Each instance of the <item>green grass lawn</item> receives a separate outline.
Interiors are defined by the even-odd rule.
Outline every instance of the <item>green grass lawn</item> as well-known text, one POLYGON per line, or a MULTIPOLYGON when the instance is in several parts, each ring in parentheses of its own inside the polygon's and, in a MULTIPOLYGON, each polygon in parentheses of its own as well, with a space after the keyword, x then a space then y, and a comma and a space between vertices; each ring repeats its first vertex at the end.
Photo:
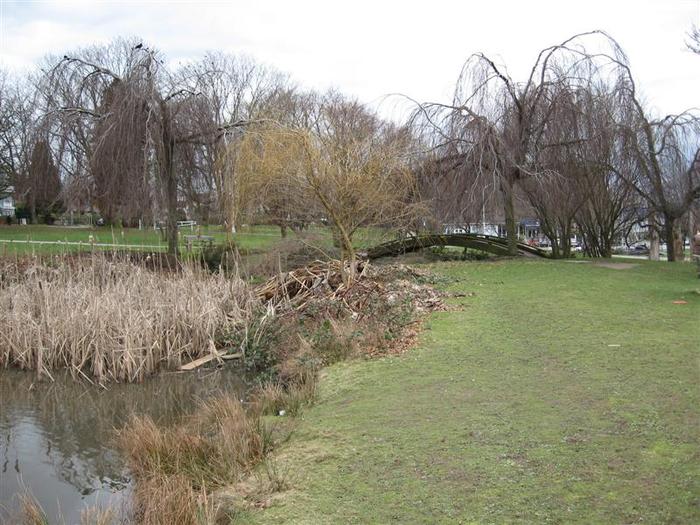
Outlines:
POLYGON ((275 523, 633 523, 700 523, 700 397, 699 380, 700 322, 700 284, 692 265, 640 262, 630 269, 611 269, 591 263, 521 260, 481 263, 440 263, 429 267, 444 279, 443 288, 453 292, 475 292, 473 296, 451 299, 454 311, 431 314, 417 348, 402 356, 334 365, 323 373, 318 404, 306 411, 290 441, 278 453, 278 464, 292 488, 273 499, 269 508, 242 516, 242 522, 275 523))
MULTIPOLYGON (((45 253, 55 253, 91 250, 90 242, 101 244, 116 244, 149 249, 167 250, 167 243, 161 236, 159 232, 152 229, 139 230, 134 228, 100 227, 91 228, 36 225, 16 226, 0 226, 0 254, 45 253), (84 246, 52 244, 40 244, 6 243, 1 240, 65 241, 86 243, 84 246)), ((271 226, 252 226, 243 228, 233 237, 241 248, 253 250, 263 250, 271 246, 281 238, 279 228, 271 226)), ((203 226, 195 229, 184 228, 180 231, 181 245, 185 246, 185 236, 199 233, 214 237, 216 243, 220 243, 226 241, 226 232, 219 226, 203 226)))
MULTIPOLYGON (((139 230, 135 228, 101 227, 73 227, 38 225, 14 226, 0 226, 0 255, 29 254, 51 254, 91 250, 91 242, 98 244, 116 244, 134 249, 151 250, 167 250, 167 244, 159 232, 152 229, 139 230), (65 244, 42 244, 18 242, 11 243, 3 242, 8 240, 21 241, 57 241, 74 243, 79 242, 85 245, 65 244)), ((280 230, 277 226, 257 225, 241 227, 232 237, 240 248, 248 250, 263 251, 269 249, 282 238, 280 230)), ((221 226, 202 226, 180 229, 181 246, 185 247, 185 236, 200 234, 214 237, 215 243, 223 243, 228 236, 221 226)), ((366 248, 386 240, 386 233, 376 228, 363 228, 356 233, 354 240, 358 248, 366 248)), ((331 237, 328 229, 323 227, 315 227, 303 233, 324 246, 331 246, 331 237)), ((296 235, 289 230, 288 236, 292 239, 296 235)), ((111 247, 104 249, 115 249, 111 247)))

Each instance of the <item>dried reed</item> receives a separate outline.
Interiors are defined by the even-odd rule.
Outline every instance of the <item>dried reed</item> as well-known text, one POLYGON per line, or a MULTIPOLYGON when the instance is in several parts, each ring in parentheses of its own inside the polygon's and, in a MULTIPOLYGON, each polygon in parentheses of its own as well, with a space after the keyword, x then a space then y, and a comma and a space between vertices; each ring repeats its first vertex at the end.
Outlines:
POLYGON ((228 394, 204 401, 199 410, 179 424, 171 426, 159 426, 147 417, 135 417, 118 435, 118 446, 127 459, 135 480, 134 501, 134 512, 137 522, 147 524, 193 524, 214 522, 212 516, 224 512, 210 496, 216 490, 236 483, 249 473, 265 456, 273 446, 272 430, 265 426, 258 410, 246 410, 240 401, 228 394))
POLYGON ((67 368, 75 375, 100 381, 139 381, 159 369, 177 367, 186 361, 207 355, 215 348, 218 334, 237 326, 244 327, 251 318, 256 300, 244 282, 239 279, 210 274, 193 266, 185 266, 180 272, 158 272, 125 262, 96 255, 89 259, 51 264, 37 262, 27 266, 8 263, 0 268, 0 366, 15 366, 49 376, 52 369, 67 368))

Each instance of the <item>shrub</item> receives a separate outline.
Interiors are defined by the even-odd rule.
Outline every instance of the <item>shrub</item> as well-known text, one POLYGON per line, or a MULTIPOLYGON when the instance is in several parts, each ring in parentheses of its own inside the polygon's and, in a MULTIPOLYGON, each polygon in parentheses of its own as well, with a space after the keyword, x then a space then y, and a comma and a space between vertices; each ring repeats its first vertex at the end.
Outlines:
POLYGON ((237 247, 233 241, 222 244, 215 244, 204 248, 201 252, 201 257, 203 265, 212 273, 221 272, 228 274, 233 273, 237 267, 238 255, 237 247))
POLYGON ((465 247, 460 251, 444 246, 435 246, 423 252, 428 256, 429 259, 441 261, 477 261, 490 259, 494 257, 494 256, 486 252, 465 247))
POLYGON ((31 212, 30 207, 26 205, 21 203, 17 203, 15 209, 15 216, 18 220, 21 219, 26 219, 28 222, 31 218, 31 212))
POLYGON ((219 346, 235 352, 240 350, 243 354, 243 365, 246 372, 257 377, 259 381, 264 382, 274 378, 276 374, 276 368, 280 360, 280 347, 283 343, 283 324, 269 312, 263 314, 258 312, 254 317, 243 329, 229 328, 222 331, 218 338, 219 346))
POLYGON ((343 322, 327 319, 325 319, 313 333, 310 338, 310 342, 314 352, 321 360, 323 365, 329 365, 348 358, 355 352, 355 339, 357 335, 355 323, 348 321, 343 322))

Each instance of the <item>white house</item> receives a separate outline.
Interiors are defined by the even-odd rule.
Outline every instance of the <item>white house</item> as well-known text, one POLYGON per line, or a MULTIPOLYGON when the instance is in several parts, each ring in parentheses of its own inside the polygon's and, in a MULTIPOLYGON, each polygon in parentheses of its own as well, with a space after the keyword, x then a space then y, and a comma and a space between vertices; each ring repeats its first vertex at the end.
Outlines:
POLYGON ((0 216, 14 216, 15 212, 15 203, 13 197, 10 195, 4 197, 0 196, 0 216))

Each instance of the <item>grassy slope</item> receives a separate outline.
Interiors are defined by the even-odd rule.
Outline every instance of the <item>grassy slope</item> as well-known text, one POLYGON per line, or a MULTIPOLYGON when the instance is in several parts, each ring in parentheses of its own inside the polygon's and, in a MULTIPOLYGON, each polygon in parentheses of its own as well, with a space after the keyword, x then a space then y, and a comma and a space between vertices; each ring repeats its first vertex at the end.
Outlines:
POLYGON ((419 347, 401 357, 347 363, 330 368, 322 383, 320 404, 307 411, 298 431, 280 455, 294 487, 266 510, 242 517, 244 522, 277 523, 553 522, 620 523, 700 522, 699 371, 700 325, 700 285, 690 264, 643 263, 627 271, 563 262, 510 261, 498 263, 444 263, 432 268, 451 279, 444 286, 451 291, 477 292, 473 297, 451 300, 463 309, 431 315, 419 347), (672 301, 683 297, 689 304, 675 305, 672 301))

